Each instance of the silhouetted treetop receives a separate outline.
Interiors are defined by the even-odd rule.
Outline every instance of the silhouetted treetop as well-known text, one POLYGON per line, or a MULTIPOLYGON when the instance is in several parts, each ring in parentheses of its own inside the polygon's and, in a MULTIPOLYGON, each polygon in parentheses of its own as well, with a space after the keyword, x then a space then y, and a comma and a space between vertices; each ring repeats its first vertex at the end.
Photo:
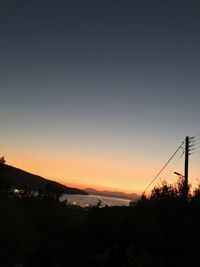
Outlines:
POLYGON ((0 158, 0 164, 5 164, 6 162, 5 157, 4 156, 0 158))

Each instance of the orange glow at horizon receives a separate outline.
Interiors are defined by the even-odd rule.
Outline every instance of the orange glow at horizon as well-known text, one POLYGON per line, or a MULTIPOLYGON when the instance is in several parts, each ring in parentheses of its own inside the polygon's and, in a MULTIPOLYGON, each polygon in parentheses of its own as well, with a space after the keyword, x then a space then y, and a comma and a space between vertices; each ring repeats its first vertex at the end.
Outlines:
POLYGON ((149 173, 156 169, 149 165, 149 166, 140 162, 123 161, 118 159, 106 159, 86 158, 81 157, 78 159, 60 158, 56 156, 43 155, 41 156, 25 153, 21 151, 17 153, 6 151, 5 157, 9 165, 23 169, 27 171, 44 177, 45 178, 59 182, 67 186, 77 187, 82 189, 84 188, 91 187, 98 190, 105 190, 122 191, 128 193, 141 192, 146 184, 145 176, 149 178, 149 173), (141 170, 144 177, 141 177, 141 170))
MULTIPOLYGON (((44 154, 40 156, 22 151, 15 153, 8 151, 4 151, 7 163, 13 166, 44 177, 45 178, 59 182, 67 186, 74 187, 82 189, 90 187, 99 190, 103 190, 122 191, 126 193, 141 193, 146 187, 156 174, 155 172, 161 167, 160 162, 143 162, 127 160, 116 158, 113 159, 93 157, 85 157, 81 156, 77 157, 66 156, 65 158, 57 155, 50 155, 44 154)), ((192 167, 193 171, 190 177, 198 177, 198 170, 192 167)), ((175 182, 176 178, 171 175, 169 182, 175 182)))

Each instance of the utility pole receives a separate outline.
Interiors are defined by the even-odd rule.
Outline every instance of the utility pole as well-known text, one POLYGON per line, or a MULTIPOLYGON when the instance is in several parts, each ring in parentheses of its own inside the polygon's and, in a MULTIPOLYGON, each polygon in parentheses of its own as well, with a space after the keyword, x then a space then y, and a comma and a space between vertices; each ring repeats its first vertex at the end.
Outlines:
POLYGON ((189 136, 186 136, 185 141, 185 164, 184 175, 183 196, 185 200, 187 200, 189 187, 188 186, 188 173, 189 157, 189 136))

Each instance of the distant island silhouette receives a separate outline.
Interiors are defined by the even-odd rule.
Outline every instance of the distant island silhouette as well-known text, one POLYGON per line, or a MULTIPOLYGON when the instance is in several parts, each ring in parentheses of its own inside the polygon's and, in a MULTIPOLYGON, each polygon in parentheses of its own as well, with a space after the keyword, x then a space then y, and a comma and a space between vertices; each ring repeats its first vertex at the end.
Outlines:
POLYGON ((116 198, 120 198, 129 200, 133 200, 137 198, 138 198, 138 194, 134 193, 129 194, 122 192, 115 191, 103 190, 104 191, 93 189, 95 188, 84 188, 83 190, 89 194, 94 195, 104 196, 116 198))

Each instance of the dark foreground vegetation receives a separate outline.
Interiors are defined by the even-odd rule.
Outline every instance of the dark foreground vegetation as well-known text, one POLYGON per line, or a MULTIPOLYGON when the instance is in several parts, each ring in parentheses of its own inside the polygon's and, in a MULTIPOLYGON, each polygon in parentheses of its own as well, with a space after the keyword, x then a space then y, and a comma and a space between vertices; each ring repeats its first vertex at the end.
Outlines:
POLYGON ((200 189, 196 189, 186 202, 183 198, 181 181, 173 187, 164 183, 159 187, 154 189, 148 198, 144 196, 136 203, 131 203, 129 207, 108 207, 100 208, 100 203, 93 207, 83 208, 59 202, 56 194, 51 187, 36 195, 30 191, 24 190, 16 191, 3 177, 0 182, 0 266, 93 266, 134 266, 138 267, 149 266, 200 266, 200 189))

